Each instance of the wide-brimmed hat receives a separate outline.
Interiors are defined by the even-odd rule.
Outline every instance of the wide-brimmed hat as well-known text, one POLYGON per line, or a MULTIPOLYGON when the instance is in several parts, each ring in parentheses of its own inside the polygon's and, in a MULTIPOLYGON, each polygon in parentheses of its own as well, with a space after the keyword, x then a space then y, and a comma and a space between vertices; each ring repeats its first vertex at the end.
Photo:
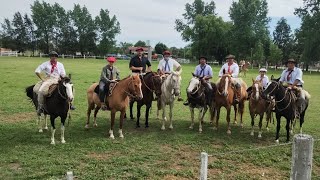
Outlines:
POLYGON ((59 56, 57 52, 56 51, 52 51, 49 53, 49 57, 55 56, 58 57, 59 56))
POLYGON ((231 54, 230 54, 226 56, 225 59, 235 59, 235 56, 231 54))
POLYGON ((296 64, 297 62, 297 61, 291 58, 292 59, 288 59, 285 63, 286 64, 290 62, 296 64))
POLYGON ((267 72, 267 69, 263 68, 262 68, 258 71, 261 72, 267 72))
POLYGON ((144 51, 142 47, 137 47, 136 51, 144 51))
POLYGON ((171 55, 171 52, 167 50, 163 52, 163 55, 171 55))
POLYGON ((109 62, 115 62, 116 60, 116 58, 114 57, 108 57, 105 59, 109 62))
POLYGON ((205 59, 207 62, 208 58, 204 56, 200 56, 199 59, 200 60, 201 59, 205 59))

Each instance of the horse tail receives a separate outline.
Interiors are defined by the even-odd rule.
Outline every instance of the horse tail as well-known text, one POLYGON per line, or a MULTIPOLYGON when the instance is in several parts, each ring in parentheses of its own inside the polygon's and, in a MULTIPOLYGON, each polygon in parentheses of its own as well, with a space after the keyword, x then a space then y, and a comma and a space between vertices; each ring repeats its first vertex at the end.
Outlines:
POLYGON ((33 89, 35 85, 30 85, 32 86, 27 87, 25 90, 27 96, 32 100, 33 98, 33 89))

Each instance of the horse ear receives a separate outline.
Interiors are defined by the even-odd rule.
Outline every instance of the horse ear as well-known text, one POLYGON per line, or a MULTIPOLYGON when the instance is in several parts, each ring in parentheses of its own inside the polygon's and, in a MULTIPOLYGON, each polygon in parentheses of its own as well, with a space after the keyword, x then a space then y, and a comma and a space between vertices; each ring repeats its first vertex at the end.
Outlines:
POLYGON ((192 71, 192 76, 195 77, 196 76, 192 71))

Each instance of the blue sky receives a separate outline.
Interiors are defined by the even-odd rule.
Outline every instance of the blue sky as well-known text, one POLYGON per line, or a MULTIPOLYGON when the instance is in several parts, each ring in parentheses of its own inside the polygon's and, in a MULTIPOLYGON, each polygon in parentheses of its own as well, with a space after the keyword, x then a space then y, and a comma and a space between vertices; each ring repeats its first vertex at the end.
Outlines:
MULTIPOLYGON (((182 40, 180 34, 174 29, 175 23, 175 19, 182 17, 186 3, 192 3, 194 0, 112 0, 44 0, 47 2, 52 4, 56 2, 68 10, 73 9, 73 5, 76 3, 82 6, 85 5, 93 16, 95 16, 99 13, 100 9, 108 9, 111 15, 115 15, 120 23, 121 30, 121 34, 116 37, 117 42, 129 42, 134 43, 140 40, 150 40, 150 44, 153 46, 159 42, 163 43, 170 47, 182 47, 188 44, 182 40)), ((269 12, 268 16, 273 18, 269 25, 271 34, 275 27, 277 22, 281 17, 285 17, 292 29, 300 27, 300 19, 293 14, 294 9, 302 6, 302 0, 267 0, 269 7, 269 12)), ((2 23, 5 17, 6 18, 12 19, 14 13, 18 11, 22 13, 26 13, 30 14, 30 5, 33 4, 34 0, 11 0, 9 1, 5 1, 6 6, 0 6, 0 22, 2 23)), ((216 4, 216 12, 226 20, 230 20, 228 13, 231 4, 234 0, 213 0, 216 4)), ((209 0, 204 0, 205 2, 209 2, 209 0)))

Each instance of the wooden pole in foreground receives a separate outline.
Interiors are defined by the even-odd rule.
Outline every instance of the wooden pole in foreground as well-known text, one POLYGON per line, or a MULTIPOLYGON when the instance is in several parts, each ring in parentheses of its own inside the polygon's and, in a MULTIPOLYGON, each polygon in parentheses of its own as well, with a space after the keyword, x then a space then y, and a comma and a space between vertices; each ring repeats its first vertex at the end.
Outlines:
POLYGON ((311 180, 312 167, 313 151, 313 144, 314 140, 313 140, 312 136, 304 134, 298 134, 294 136, 294 140, 292 150, 292 160, 291 175, 290 179, 293 180, 311 180))
POLYGON ((201 155, 201 163, 200 176, 200 180, 207 180, 207 175, 208 159, 208 154, 204 152, 202 152, 201 155))

